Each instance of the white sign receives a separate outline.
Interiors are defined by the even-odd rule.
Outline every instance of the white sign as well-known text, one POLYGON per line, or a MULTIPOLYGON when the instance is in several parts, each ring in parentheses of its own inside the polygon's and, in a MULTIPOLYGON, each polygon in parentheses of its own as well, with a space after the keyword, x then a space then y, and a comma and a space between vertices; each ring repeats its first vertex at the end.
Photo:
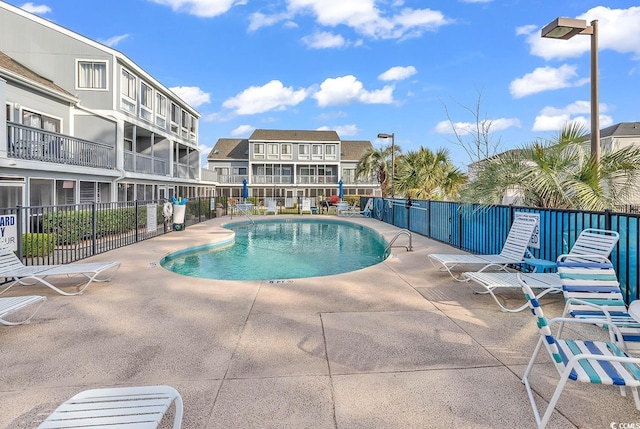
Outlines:
POLYGON ((0 215, 0 247, 7 248, 13 251, 17 251, 17 235, 16 214, 10 215, 0 215))
POLYGON ((157 229, 157 204, 147 204, 147 232, 155 232, 157 229))
POLYGON ((515 217, 525 217, 534 219, 536 221, 536 225, 532 234, 529 244, 529 246, 536 249, 540 249, 540 213, 535 213, 515 212, 515 217))

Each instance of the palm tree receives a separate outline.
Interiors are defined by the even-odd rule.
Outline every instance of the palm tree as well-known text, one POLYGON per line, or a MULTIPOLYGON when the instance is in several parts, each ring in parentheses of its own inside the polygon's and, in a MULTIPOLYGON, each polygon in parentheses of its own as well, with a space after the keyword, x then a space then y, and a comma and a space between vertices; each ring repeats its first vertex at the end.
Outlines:
POLYGON ((604 149, 599 164, 591 154, 584 127, 574 123, 563 128, 556 138, 548 142, 534 142, 519 149, 502 153, 479 163, 476 179, 469 186, 465 199, 471 202, 478 202, 484 204, 502 204, 509 195, 514 198, 513 203, 530 206, 596 210, 610 209, 625 202, 640 179, 640 147, 630 146, 614 152, 610 147, 604 149))
POLYGON ((387 197, 390 186, 390 172, 391 146, 389 146, 378 149, 374 147, 369 147, 357 163, 355 172, 356 178, 373 178, 381 185, 382 198, 387 197))
POLYGON ((466 183, 466 175, 453 166, 450 160, 448 151, 442 147, 434 153, 429 149, 421 147, 416 151, 412 151, 400 157, 395 176, 396 181, 395 189, 400 193, 413 198, 437 200, 448 199, 456 199, 462 186, 466 183))

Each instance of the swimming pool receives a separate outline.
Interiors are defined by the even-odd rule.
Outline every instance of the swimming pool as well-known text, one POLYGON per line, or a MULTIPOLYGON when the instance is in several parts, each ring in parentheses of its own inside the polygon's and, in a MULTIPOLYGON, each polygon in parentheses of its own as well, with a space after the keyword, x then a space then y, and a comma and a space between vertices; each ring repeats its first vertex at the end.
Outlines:
POLYGON ((352 223, 328 220, 292 219, 257 221, 253 224, 245 222, 224 225, 235 232, 235 240, 225 245, 211 245, 183 250, 172 254, 162 259, 161 264, 164 268, 185 276, 227 280, 268 280, 302 278, 332 275, 356 270, 382 262, 386 242, 379 234, 368 228, 352 223))

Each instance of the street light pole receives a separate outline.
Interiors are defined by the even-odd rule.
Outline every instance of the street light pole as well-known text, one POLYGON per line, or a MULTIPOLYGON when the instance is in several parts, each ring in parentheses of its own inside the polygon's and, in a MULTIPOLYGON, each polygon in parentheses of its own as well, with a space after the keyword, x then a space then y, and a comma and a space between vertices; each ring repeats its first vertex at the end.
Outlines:
POLYGON ((391 186, 392 198, 396 197, 395 196, 394 172, 395 164, 395 134, 393 133, 389 134, 385 133, 380 133, 376 136, 379 138, 385 138, 383 139, 391 138, 391 151, 392 149, 391 158, 391 186))
POLYGON ((591 65, 591 135, 591 153, 596 162, 596 166, 599 166, 600 156, 599 103, 598 48, 598 20, 591 21, 590 26, 587 26, 586 20, 566 18, 557 18, 541 30, 541 37, 567 40, 576 35, 591 35, 590 57, 591 65))

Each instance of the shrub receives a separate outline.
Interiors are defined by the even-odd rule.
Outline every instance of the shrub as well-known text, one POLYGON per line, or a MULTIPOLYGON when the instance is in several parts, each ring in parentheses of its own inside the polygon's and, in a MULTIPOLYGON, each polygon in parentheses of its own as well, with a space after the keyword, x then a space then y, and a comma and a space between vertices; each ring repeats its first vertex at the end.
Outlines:
POLYGON ((38 257, 45 256, 52 252, 55 246, 54 235, 43 233, 26 233, 22 235, 22 255, 28 257, 38 257))

